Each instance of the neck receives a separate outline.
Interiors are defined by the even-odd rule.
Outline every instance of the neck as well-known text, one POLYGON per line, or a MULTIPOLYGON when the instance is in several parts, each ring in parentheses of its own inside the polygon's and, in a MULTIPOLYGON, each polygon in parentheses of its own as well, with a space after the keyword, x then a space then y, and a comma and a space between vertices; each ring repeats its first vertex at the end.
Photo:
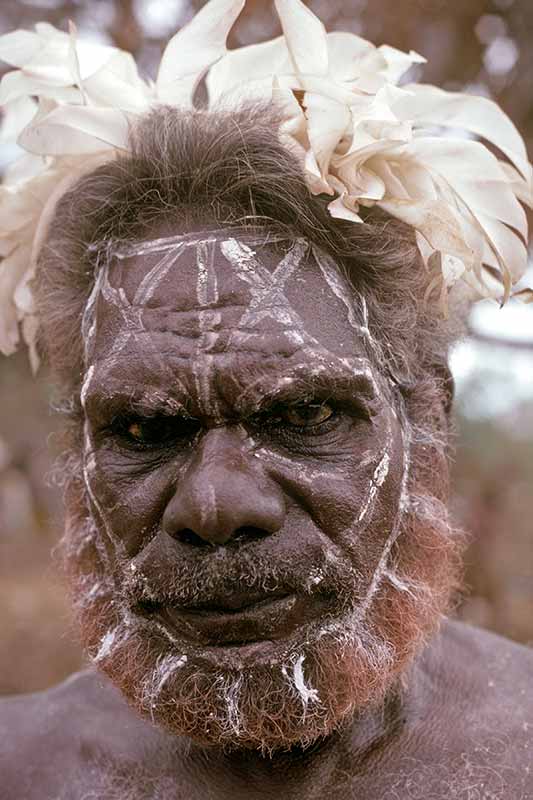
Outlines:
POLYGON ((250 750, 225 751, 216 747, 201 747, 188 738, 173 736, 139 718, 124 706, 114 687, 107 685, 109 708, 117 703, 117 750, 97 750, 91 762, 91 768, 80 771, 72 796, 83 796, 87 793, 110 800, 155 800, 172 797, 178 800, 226 800, 230 797, 234 800, 307 800, 319 797, 356 797, 360 800, 376 799, 377 764, 394 761, 394 753, 399 754, 404 736, 410 729, 410 721, 420 716, 424 683, 420 668, 415 662, 408 681, 396 686, 379 708, 370 709, 356 716, 329 736, 304 749, 298 746, 268 754, 250 750))
MULTIPOLYGON (((319 788, 331 790, 341 786, 349 777, 364 775, 379 754, 400 735, 405 726, 408 708, 411 704, 411 688, 407 693, 396 686, 381 706, 359 715, 327 737, 304 749, 296 745, 285 751, 263 754, 257 751, 239 750, 226 752, 212 748, 203 748, 189 743, 185 754, 181 750, 180 769, 186 764, 186 773, 196 776, 201 775, 205 789, 210 788, 212 800, 230 796, 236 800, 261 800, 273 797, 281 797, 288 800, 320 796, 319 788), (214 786, 221 794, 213 793, 214 786)), ((196 800, 196 794, 190 796, 196 800)))

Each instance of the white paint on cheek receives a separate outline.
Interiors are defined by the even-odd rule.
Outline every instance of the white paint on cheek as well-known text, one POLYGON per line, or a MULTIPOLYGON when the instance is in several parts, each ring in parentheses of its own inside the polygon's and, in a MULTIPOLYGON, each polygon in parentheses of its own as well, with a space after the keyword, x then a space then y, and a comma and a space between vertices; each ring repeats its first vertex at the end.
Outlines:
POLYGON ((80 392, 80 401, 82 409, 85 409, 86 405, 86 399, 88 391, 94 375, 94 365, 90 365, 85 375, 82 386, 80 392))
MULTIPOLYGON (((104 528, 105 533, 117 552, 124 553, 124 544, 113 532, 101 503, 94 490, 93 491, 92 481, 97 469, 96 457, 93 449, 87 421, 85 424, 83 466, 82 469, 85 489, 93 507, 97 513, 104 528)), ((99 546, 99 552, 108 570, 111 570, 108 553, 105 547, 99 546)))
POLYGON ((407 506, 405 500, 407 493, 409 476, 410 454, 410 434, 407 427, 402 430, 402 438, 404 458, 403 459, 403 470, 399 504, 397 516, 391 532, 385 545, 380 559, 376 568, 365 599, 358 610, 358 616, 363 619, 368 612, 375 596, 387 571, 389 559, 392 548, 402 529, 403 517, 407 506))
POLYGON ((91 450, 91 443, 89 435, 87 431, 87 426, 86 424, 85 439, 85 448, 83 468, 84 481, 87 492, 94 506, 100 515, 101 517, 101 508, 92 488, 91 479, 96 470, 96 462, 94 454, 91 450))
POLYGON ((357 519, 358 524, 363 521, 374 504, 375 499, 380 488, 386 479, 389 471, 390 461, 390 456, 388 452, 384 452, 381 459, 376 468, 370 483, 370 487, 357 519))
MULTIPOLYGON (((253 453, 254 457, 259 458, 290 475, 297 473, 298 482, 302 485, 306 485, 309 490, 314 491, 322 489, 326 482, 331 483, 335 482, 344 483, 346 479, 345 475, 335 468, 330 471, 314 468, 307 464, 305 466, 296 462, 291 458, 264 447, 258 447, 253 453)), ((366 455, 359 463, 359 468, 364 468, 372 457, 366 455)))

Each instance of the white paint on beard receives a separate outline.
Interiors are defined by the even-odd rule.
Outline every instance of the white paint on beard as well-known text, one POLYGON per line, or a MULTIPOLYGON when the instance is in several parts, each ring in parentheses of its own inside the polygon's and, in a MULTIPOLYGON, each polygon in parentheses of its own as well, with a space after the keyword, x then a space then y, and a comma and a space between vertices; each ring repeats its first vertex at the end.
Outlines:
POLYGON ((244 676, 241 674, 234 680, 224 687, 223 694, 226 711, 227 728, 237 736, 240 735, 243 725, 243 721, 239 703, 244 680, 244 676))
POLYGON ((94 661, 97 663, 105 658, 109 656, 112 651, 117 635, 117 628, 112 630, 108 630, 102 638, 101 643, 99 649, 94 658, 94 661))
MULTIPOLYGON (((310 685, 308 686, 305 681, 303 670, 303 664, 305 660, 305 656, 301 654, 293 665, 292 676, 293 684, 301 699, 305 713, 310 702, 319 702, 319 698, 317 690, 310 685)), ((284 674, 287 674, 286 670, 284 674)))
POLYGON ((171 653, 158 658, 156 668, 145 682, 142 694, 142 705, 149 710, 153 722, 154 720, 154 708, 166 684, 188 661, 188 655, 178 655, 171 653))

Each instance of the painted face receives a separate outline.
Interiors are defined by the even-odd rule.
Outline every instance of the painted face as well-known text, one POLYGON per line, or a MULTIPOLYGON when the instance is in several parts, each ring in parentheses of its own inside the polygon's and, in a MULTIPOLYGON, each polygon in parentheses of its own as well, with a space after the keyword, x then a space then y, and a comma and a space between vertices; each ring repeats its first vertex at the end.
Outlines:
POLYGON ((337 265, 307 242, 208 229, 126 247, 101 271, 85 317, 87 369, 81 396, 85 415, 85 485, 114 610, 92 647, 96 660, 114 679, 128 671, 122 653, 135 638, 142 665, 123 689, 138 706, 175 729, 205 739, 270 741, 251 719, 253 704, 269 717, 260 693, 279 676, 287 716, 294 720, 312 708, 323 733, 334 717, 326 686, 320 684, 324 658, 342 662, 365 683, 370 665, 383 671, 390 654, 384 641, 377 641, 367 623, 368 612, 388 573, 390 548, 401 530, 408 466, 408 439, 390 381, 380 372, 379 355, 366 327, 364 306, 358 303, 337 265), (208 721, 186 724, 176 710, 170 722, 162 708, 179 704, 183 684, 188 681, 212 699, 197 713, 208 721))

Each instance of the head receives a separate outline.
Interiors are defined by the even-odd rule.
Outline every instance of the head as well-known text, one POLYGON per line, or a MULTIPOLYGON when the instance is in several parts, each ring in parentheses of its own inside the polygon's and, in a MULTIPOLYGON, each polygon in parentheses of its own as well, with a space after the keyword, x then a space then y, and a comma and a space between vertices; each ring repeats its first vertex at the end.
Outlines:
POLYGON ((158 111, 132 131, 131 152, 82 179, 60 202, 39 265, 36 289, 43 325, 42 346, 68 403, 71 436, 64 554, 85 645, 95 661, 139 711, 165 727, 203 743, 269 749, 309 744, 384 700, 438 624, 456 584, 458 544, 446 518, 449 383, 446 366, 446 331, 438 314, 423 304, 426 282, 412 233, 399 223, 371 214, 362 226, 329 218, 323 198, 310 196, 296 158, 278 139, 276 117, 262 106, 233 113, 158 111))

